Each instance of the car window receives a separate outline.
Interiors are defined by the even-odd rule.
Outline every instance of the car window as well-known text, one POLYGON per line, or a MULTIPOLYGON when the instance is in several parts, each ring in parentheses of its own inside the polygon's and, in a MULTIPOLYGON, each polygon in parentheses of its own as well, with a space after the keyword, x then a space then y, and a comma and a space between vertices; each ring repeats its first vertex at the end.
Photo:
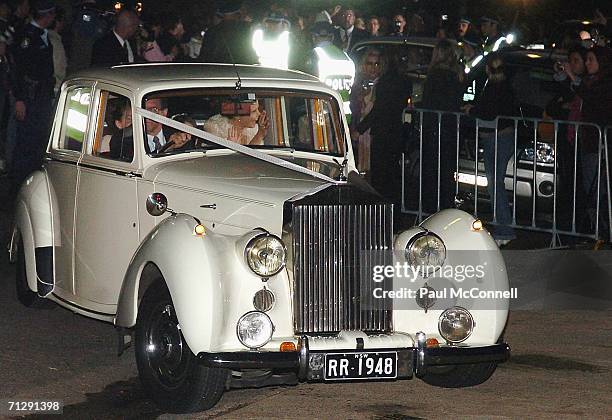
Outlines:
MULTIPOLYGON (((263 91, 253 90, 237 94, 235 90, 210 92, 200 89, 187 89, 178 91, 157 92, 147 96, 142 105, 145 109, 200 129, 227 140, 256 148, 290 148, 303 151, 340 155, 344 153, 344 141, 341 111, 337 101, 330 96, 318 93, 304 92, 263 91)), ((166 153, 174 153, 220 147, 213 143, 173 129, 150 119, 145 119, 145 148, 150 155, 159 155, 159 151, 166 153)))
POLYGON ((83 144, 89 124, 89 108, 91 101, 91 87, 75 87, 68 90, 64 107, 62 127, 58 148, 62 149, 81 152, 83 144))
POLYGON ((97 130, 94 142, 93 154, 100 157, 128 162, 133 160, 134 152, 132 118, 132 106, 131 102, 127 97, 108 91, 102 91, 100 95, 100 107, 101 111, 98 116, 97 130))

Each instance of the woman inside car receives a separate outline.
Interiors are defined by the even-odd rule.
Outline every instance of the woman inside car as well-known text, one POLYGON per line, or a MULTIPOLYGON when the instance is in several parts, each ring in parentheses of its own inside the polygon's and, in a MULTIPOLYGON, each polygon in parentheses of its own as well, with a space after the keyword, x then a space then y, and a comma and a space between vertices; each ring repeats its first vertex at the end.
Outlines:
MULTIPOLYGON (((264 145, 264 140, 269 126, 266 110, 259 111, 259 101, 255 101, 247 105, 251 106, 249 115, 242 115, 226 116, 221 114, 217 114, 208 119, 204 124, 204 130, 219 137, 244 145, 264 145)), ((235 106, 241 106, 246 105, 243 103, 239 103, 235 106)))

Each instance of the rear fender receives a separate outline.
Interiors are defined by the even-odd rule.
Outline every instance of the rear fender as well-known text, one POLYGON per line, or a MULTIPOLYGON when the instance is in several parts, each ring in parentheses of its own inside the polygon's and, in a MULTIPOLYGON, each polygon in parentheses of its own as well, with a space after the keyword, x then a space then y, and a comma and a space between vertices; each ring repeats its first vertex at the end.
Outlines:
POLYGON ((45 171, 41 170, 35 172, 28 177, 21 188, 17 198, 15 207, 14 224, 9 247, 10 262, 16 262, 16 253, 19 237, 23 242, 26 265, 26 273, 29 288, 33 291, 37 291, 42 297, 52 293, 54 286, 53 251, 55 241, 59 240, 59 218, 57 214, 57 205, 55 194, 45 171))

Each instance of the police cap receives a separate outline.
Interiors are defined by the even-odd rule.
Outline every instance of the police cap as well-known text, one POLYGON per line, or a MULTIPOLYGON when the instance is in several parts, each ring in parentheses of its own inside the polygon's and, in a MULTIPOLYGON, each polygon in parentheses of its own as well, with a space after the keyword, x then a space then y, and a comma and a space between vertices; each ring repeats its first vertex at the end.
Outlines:
POLYGON ((33 3, 33 8, 37 14, 41 15, 49 13, 55 12, 56 8, 56 3, 52 0, 38 0, 33 3))
POLYGON ((486 15, 482 17, 481 16, 480 22, 483 23, 487 22, 492 24, 496 24, 499 25, 500 23, 499 19, 495 16, 491 15, 486 15))
POLYGON ((218 13, 222 15, 231 14, 239 12, 243 4, 243 0, 224 0, 218 2, 218 13))

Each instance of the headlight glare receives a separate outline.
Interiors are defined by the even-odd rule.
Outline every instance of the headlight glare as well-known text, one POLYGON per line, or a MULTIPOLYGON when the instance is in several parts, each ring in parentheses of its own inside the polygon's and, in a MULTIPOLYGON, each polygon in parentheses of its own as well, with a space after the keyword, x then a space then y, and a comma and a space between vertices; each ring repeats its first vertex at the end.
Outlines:
POLYGON ((438 269, 444 264, 446 257, 446 249, 442 240, 436 235, 430 232, 425 232, 412 239, 408 244, 406 250, 406 257, 409 263, 413 266, 417 266, 432 267, 426 271, 430 274, 438 269))
POLYGON ((249 241, 246 247, 245 254, 246 260, 249 267, 254 273, 262 277, 269 277, 275 275, 283 269, 286 263, 286 249, 284 244, 278 237, 266 233, 255 237, 249 241))
POLYGON ((440 316, 438 326, 439 332, 444 339, 451 343, 458 343, 466 340, 471 334, 475 324, 472 316, 468 310, 457 306, 445 310, 440 316))
MULTIPOLYGON (((536 163, 545 164, 553 164, 555 159, 555 154, 553 146, 547 143, 541 142, 536 142, 536 163)), ((520 153, 520 160, 525 161, 533 162, 534 156, 534 150, 532 146, 523 149, 520 153)))
POLYGON ((243 315, 239 320, 237 324, 237 335, 240 342, 245 346, 251 349, 256 349, 261 347, 268 343, 272 337, 274 329, 272 322, 268 315, 262 312, 256 311, 252 311, 243 315))

